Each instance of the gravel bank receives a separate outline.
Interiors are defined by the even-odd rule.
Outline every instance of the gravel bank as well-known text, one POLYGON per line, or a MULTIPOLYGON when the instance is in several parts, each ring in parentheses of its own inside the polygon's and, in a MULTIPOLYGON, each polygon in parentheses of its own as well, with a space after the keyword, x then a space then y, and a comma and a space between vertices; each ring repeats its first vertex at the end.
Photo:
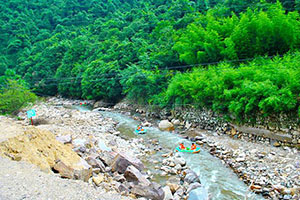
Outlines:
POLYGON ((72 200, 76 199, 80 200, 97 199, 105 200, 118 199, 122 199, 126 200, 131 198, 121 196, 115 193, 108 193, 104 190, 100 188, 95 188, 90 184, 86 183, 82 181, 78 181, 66 179, 62 179, 52 174, 47 174, 39 170, 36 166, 23 162, 17 162, 6 159, 0 157, 0 200, 11 200, 22 199, 39 200, 43 199, 72 200))
POLYGON ((246 183, 247 183, 252 190, 263 195, 268 199, 300 199, 300 152, 296 149, 285 147, 278 148, 268 145, 249 142, 242 140, 234 139, 227 136, 205 132, 201 132, 201 136, 196 138, 198 144, 204 144, 210 151, 210 153, 218 157, 224 161, 224 163, 231 167, 234 171, 246 183))

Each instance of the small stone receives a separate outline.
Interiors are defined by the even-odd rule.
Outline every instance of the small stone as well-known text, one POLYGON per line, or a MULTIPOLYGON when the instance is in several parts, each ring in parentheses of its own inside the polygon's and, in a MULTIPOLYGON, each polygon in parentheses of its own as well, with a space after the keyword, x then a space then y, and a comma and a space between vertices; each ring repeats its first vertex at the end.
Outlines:
POLYGON ((278 142, 274 142, 273 145, 275 147, 280 147, 281 146, 278 142))
POLYGON ((100 186, 100 185, 104 180, 104 176, 103 175, 99 175, 97 176, 93 176, 92 178, 93 182, 97 185, 95 186, 100 186))
POLYGON ((171 167, 175 167, 175 163, 174 162, 170 162, 169 166, 171 167))
POLYGON ((164 196, 164 200, 173 200, 173 196, 171 190, 169 186, 165 186, 163 189, 165 195, 164 196))

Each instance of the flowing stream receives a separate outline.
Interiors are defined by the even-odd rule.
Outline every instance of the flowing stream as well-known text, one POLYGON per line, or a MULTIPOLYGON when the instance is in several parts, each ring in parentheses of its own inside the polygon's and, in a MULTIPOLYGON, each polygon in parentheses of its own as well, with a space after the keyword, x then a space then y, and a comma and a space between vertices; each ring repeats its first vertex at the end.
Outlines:
MULTIPOLYGON (((209 195, 210 199, 221 200, 254 200, 263 199, 262 197, 253 193, 249 189, 237 176, 231 169, 224 166, 220 160, 211 155, 202 148, 201 152, 197 154, 182 153, 181 155, 186 159, 187 166, 198 174, 204 188, 197 189, 190 193, 190 197, 189 200, 200 199, 207 200, 209 195)), ((104 116, 111 118, 118 122, 119 122, 118 129, 124 138, 128 138, 142 137, 145 141, 154 139, 158 140, 160 145, 165 149, 171 150, 176 148, 181 141, 187 146, 191 145, 190 141, 182 138, 178 135, 173 133, 162 131, 154 127, 147 128, 147 133, 143 135, 138 135, 134 133, 135 128, 139 125, 139 122, 134 120, 130 117, 116 112, 100 111, 104 116)), ((162 151, 157 153, 148 155, 152 158, 146 157, 143 161, 146 166, 154 175, 154 181, 162 184, 169 178, 160 176, 159 172, 155 170, 155 164, 151 161, 155 160, 162 161, 163 159, 161 155, 170 151, 162 151)), ((81 108, 76 109, 83 110, 88 110, 88 108, 81 108)))
MULTIPOLYGON (((220 160, 214 157, 204 150, 202 149, 199 154, 190 154, 186 153, 182 154, 186 161, 188 166, 199 175, 201 182, 205 189, 199 189, 193 192, 195 193, 188 199, 206 199, 208 193, 212 200, 213 199, 222 200, 245 199, 249 200, 264 199, 261 197, 251 192, 248 188, 232 171, 232 170, 223 165, 220 160), (192 197, 194 196, 199 196, 196 198, 192 197)), ((147 128, 147 133, 143 135, 137 135, 133 132, 138 125, 140 123, 125 115, 113 112, 100 112, 105 116, 113 119, 119 123, 118 129, 125 138, 142 137, 145 141, 153 139, 157 139, 163 148, 171 150, 176 148, 181 141, 187 146, 191 145, 191 141, 181 138, 180 136, 173 133, 162 131, 154 127, 147 128)), ((148 161, 150 160, 157 160, 162 161, 162 154, 167 152, 158 152, 160 153, 153 154, 151 159, 145 159, 143 163, 155 173, 154 167, 156 165, 148 161)), ((159 183, 163 183, 167 178, 157 175, 155 178, 159 183)))

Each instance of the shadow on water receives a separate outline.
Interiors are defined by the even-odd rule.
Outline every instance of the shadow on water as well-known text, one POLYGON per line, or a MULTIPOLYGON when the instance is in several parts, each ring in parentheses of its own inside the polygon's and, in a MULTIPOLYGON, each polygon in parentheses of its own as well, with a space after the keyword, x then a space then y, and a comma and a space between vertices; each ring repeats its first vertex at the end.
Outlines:
MULTIPOLYGON (((232 171, 232 170, 223 165, 221 161, 202 149, 199 154, 181 154, 185 159, 188 166, 199 175, 199 177, 204 188, 200 188, 192 191, 189 198, 191 200, 202 199, 206 199, 207 192, 212 199, 221 200, 252 200, 263 199, 262 197, 253 193, 249 189, 232 171)), ((191 142, 173 133, 160 131, 159 129, 151 127, 147 128, 147 134, 141 135, 136 135, 134 132, 135 128, 139 125, 139 122, 134 120, 128 116, 113 112, 104 112, 103 110, 102 114, 106 117, 112 118, 119 123, 118 129, 121 133, 122 137, 131 138, 142 137, 146 142, 154 139, 158 140, 160 145, 165 149, 174 150, 181 141, 187 146, 191 146, 191 142)), ((168 152, 161 151, 153 154, 150 153, 151 159, 144 158, 144 163, 151 171, 154 175, 154 180, 162 184, 169 178, 167 177, 163 177, 159 175, 159 171, 155 171, 155 164, 151 160, 163 161, 161 154, 168 152)))

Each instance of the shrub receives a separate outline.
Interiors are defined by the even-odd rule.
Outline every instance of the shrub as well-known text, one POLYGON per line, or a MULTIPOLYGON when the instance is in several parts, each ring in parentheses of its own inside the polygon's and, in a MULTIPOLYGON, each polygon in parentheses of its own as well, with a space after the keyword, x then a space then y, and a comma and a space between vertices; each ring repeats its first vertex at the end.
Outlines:
POLYGON ((14 113, 15 112, 19 110, 19 109, 28 105, 28 103, 32 103, 37 100, 37 96, 25 87, 17 82, 16 80, 10 80, 6 86, 1 89, 0 98, 0 112, 3 114, 7 113, 8 114, 14 113))

